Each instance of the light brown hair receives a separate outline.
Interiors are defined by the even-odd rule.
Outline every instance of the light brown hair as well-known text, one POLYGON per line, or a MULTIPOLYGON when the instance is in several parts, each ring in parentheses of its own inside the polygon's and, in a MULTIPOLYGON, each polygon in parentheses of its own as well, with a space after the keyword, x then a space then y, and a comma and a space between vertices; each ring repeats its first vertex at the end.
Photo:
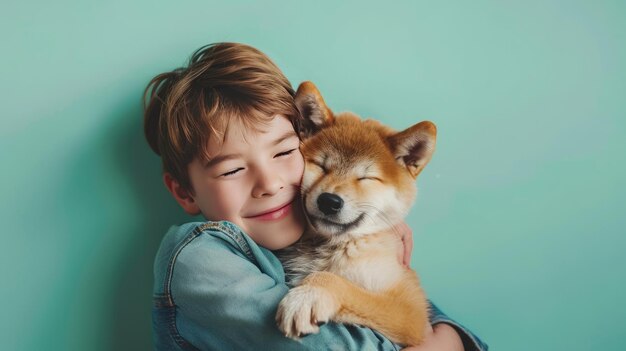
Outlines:
POLYGON ((229 122, 236 119, 246 127, 255 128, 270 121, 272 117, 278 114, 287 117, 292 123, 297 133, 299 129, 300 116, 293 99, 295 93, 290 83, 277 66, 262 52, 247 45, 235 43, 215 43, 200 48, 191 57, 187 66, 157 75, 150 82, 144 91, 144 131, 147 141, 154 152, 161 156, 164 172, 170 173, 180 184, 183 188, 193 193, 188 173, 188 166, 197 156, 202 160, 208 160, 211 156, 208 152, 208 140, 213 137, 221 145, 229 122))

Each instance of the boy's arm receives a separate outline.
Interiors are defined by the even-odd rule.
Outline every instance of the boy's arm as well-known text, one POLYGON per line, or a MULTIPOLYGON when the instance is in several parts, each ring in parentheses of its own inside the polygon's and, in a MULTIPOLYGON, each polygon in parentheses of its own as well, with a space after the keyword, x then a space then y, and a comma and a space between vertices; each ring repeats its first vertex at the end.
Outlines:
POLYGON ((424 342, 417 346, 412 346, 402 349, 402 351, 464 351, 464 346, 458 333, 454 329, 454 328, 446 324, 440 323, 430 329, 426 334, 424 342))
POLYGON ((370 329, 331 323, 321 326, 320 333, 304 337, 297 341, 288 338, 281 334, 276 326, 275 317, 277 306, 289 289, 286 285, 261 272, 256 265, 225 247, 215 244, 211 249, 204 246, 190 247, 183 250, 177 260, 172 281, 172 296, 177 307, 176 321, 180 335, 199 349, 258 349, 261 345, 263 349, 282 350, 305 349, 317 350, 326 349, 359 350, 393 350, 398 349, 390 341, 370 329))
POLYGON ((452 339, 448 336, 452 329, 456 332, 460 338, 463 345, 463 349, 466 351, 488 351, 488 345, 481 340, 481 339, 459 323, 453 320, 440 310, 436 305, 430 301, 430 314, 429 318, 436 335, 438 331, 437 329, 439 326, 440 338, 445 338, 450 341, 452 339), (445 328, 449 326, 451 328, 445 328), (444 328, 440 328, 444 326, 444 328))

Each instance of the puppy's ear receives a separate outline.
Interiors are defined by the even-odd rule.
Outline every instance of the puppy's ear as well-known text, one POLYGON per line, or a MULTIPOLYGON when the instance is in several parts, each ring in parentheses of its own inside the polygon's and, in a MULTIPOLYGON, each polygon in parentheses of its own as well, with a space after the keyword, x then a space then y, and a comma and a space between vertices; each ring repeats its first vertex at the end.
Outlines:
POLYGON ((416 178, 430 160, 435 149, 436 137, 436 127, 431 121, 423 121, 403 131, 392 135, 387 138, 391 149, 398 163, 407 168, 411 175, 416 178))
POLYGON ((302 139, 304 139, 315 134, 320 130, 330 125, 334 122, 334 117, 332 112, 326 105, 320 93, 314 84, 308 80, 299 85, 298 89, 295 96, 295 103, 303 119, 300 128, 300 135, 302 139))

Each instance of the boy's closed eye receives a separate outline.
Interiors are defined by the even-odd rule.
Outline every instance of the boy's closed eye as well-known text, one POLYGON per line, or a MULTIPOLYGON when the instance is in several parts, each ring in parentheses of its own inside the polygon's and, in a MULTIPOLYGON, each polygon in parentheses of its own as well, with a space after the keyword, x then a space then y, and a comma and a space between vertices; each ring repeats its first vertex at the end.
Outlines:
POLYGON ((286 156, 292 154, 295 150, 296 152, 297 148, 295 148, 282 152, 279 153, 274 156, 275 158, 278 157, 286 156))
POLYGON ((222 174, 221 173, 220 177, 226 177, 232 175, 233 175, 244 169, 240 167, 222 174))
MULTIPOLYGON (((234 175, 245 169, 243 167, 239 167, 219 175, 219 177, 226 177, 234 175)), ((273 158, 278 158, 287 156, 291 155, 295 151, 299 149, 297 148, 293 148, 276 154, 273 158)))

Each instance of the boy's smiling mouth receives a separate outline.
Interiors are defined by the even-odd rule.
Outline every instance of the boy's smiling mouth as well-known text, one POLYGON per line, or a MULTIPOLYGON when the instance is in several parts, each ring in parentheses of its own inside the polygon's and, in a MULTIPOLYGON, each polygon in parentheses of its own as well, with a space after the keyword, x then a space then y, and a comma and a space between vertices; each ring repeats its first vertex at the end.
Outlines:
POLYGON ((290 212, 292 204, 294 200, 287 203, 263 212, 245 217, 249 219, 268 220, 275 220, 283 218, 290 212))

